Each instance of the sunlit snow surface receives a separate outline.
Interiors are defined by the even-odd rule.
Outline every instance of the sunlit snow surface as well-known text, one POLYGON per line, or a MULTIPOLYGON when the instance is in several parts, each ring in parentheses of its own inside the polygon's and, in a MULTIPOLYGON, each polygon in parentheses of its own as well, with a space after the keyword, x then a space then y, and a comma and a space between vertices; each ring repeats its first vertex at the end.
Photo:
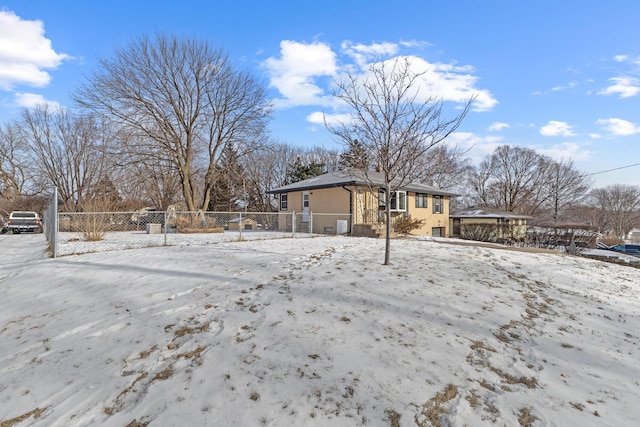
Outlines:
POLYGON ((48 258, 43 235, 1 235, 0 240, 0 422, 34 426, 385 426, 389 425, 514 426, 631 426, 640 424, 640 270, 576 257, 451 244, 430 240, 393 240, 390 266, 382 266, 384 241, 364 238, 328 237, 230 242, 209 245, 144 248, 48 258))

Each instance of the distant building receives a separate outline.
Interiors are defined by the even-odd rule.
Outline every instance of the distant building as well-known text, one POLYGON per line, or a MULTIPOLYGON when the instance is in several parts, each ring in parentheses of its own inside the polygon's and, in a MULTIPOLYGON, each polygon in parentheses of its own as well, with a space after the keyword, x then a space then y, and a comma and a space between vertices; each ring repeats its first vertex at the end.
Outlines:
POLYGON ((460 237, 465 238, 465 230, 484 228, 490 231, 492 240, 511 239, 521 239, 526 236, 527 228, 527 221, 532 218, 529 216, 516 214, 489 207, 473 206, 455 210, 450 215, 450 221, 451 237, 460 237))
POLYGON ((628 234, 627 239, 630 244, 640 244, 640 229, 632 229, 628 234))

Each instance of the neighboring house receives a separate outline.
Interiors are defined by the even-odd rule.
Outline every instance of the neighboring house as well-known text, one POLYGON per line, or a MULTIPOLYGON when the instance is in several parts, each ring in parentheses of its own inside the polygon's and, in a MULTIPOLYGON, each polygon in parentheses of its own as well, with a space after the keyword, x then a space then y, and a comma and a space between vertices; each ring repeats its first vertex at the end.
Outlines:
POLYGON ((485 228, 486 230, 493 229, 491 238, 495 240, 506 239, 521 239, 526 236, 527 228, 527 221, 532 218, 524 215, 520 215, 492 208, 475 206, 455 210, 457 211, 450 214, 451 237, 470 237, 465 235, 465 228, 467 233, 482 234, 478 229, 485 228))
POLYGON ((309 223, 310 218, 309 214, 328 214, 326 215, 313 215, 312 225, 314 233, 349 233, 353 235, 378 237, 384 235, 385 225, 384 211, 387 201, 391 204, 392 220, 410 215, 412 219, 425 220, 421 229, 414 230, 411 234, 448 237, 449 233, 449 200, 457 194, 422 184, 412 183, 402 186, 389 197, 385 196, 383 174, 376 172, 365 172, 361 170, 352 169, 343 171, 328 173, 271 190, 267 193, 275 194, 279 199, 280 212, 301 212, 301 221, 309 223), (348 224, 343 222, 348 218, 348 224))
POLYGON ((640 244, 640 229, 635 228, 637 229, 632 229, 628 234, 627 239, 629 243, 634 244, 640 244))

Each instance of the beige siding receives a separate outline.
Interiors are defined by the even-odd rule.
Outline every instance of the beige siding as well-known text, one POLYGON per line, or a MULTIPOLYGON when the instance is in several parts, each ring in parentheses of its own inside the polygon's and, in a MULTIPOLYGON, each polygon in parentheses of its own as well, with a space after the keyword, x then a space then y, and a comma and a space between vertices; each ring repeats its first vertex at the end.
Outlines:
MULTIPOLYGON (((318 215, 313 217, 313 233, 323 233, 330 229, 336 230, 336 221, 339 219, 343 220, 347 219, 350 212, 350 192, 341 187, 309 190, 309 214, 342 214, 340 215, 318 215)), ((279 212, 298 213, 302 212, 302 191, 288 192, 288 203, 287 210, 282 210, 279 212)), ((280 225, 281 229, 285 229, 286 221, 290 221, 290 218, 280 218, 280 225)))
POLYGON ((377 223, 379 218, 379 201, 378 199, 379 193, 377 189, 372 190, 368 187, 364 187, 350 187, 354 195, 354 204, 353 208, 354 220, 354 224, 368 224, 377 223))
MULTIPOLYGON (((309 212, 313 214, 340 214, 345 216, 335 215, 318 215, 313 217, 313 233, 322 233, 335 228, 337 219, 344 219, 351 213, 353 224, 375 224, 382 220, 383 216, 379 208, 377 188, 372 189, 365 186, 350 186, 345 188, 341 187, 309 190, 309 212)), ((415 208, 416 193, 407 192, 407 209, 406 213, 414 218, 425 220, 425 225, 411 234, 427 236, 432 235, 433 228, 441 228, 443 237, 448 237, 450 228, 449 221, 449 197, 445 195, 442 199, 443 210, 441 214, 433 214, 433 195, 428 195, 427 208, 415 208)), ((288 192, 288 207, 286 212, 302 212, 302 191, 288 192)), ((285 220, 283 217, 281 226, 282 228, 285 220)), ((405 213, 394 213, 394 215, 400 215, 405 213)))
MULTIPOLYGON (((350 214, 350 192, 341 187, 333 187, 335 188, 319 189, 313 190, 309 192, 309 204, 310 212, 315 213, 331 213, 350 214)), ((301 204, 299 205, 298 212, 301 208, 301 204)))
POLYGON ((313 232, 317 234, 337 232, 337 220, 345 221, 349 221, 351 197, 349 192, 341 187, 335 187, 324 189, 316 189, 309 192, 309 209, 313 216, 313 232), (332 214, 330 215, 321 215, 323 214, 332 214))
POLYGON ((427 208, 416 208, 416 193, 409 193, 408 197, 407 214, 416 219, 421 219, 425 221, 425 224, 419 229, 412 232, 415 235, 428 236, 432 235, 432 228, 442 228, 442 237, 449 237, 449 206, 450 198, 447 196, 443 196, 442 201, 442 213, 440 214, 433 213, 433 195, 427 195, 427 208))

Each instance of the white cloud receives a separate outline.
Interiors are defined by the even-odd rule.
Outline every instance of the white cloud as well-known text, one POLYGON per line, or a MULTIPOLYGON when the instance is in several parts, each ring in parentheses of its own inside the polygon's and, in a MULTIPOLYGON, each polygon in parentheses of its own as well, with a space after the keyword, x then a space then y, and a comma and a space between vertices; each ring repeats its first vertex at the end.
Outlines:
POLYGON ((314 124, 320 124, 324 126, 325 122, 331 125, 337 125, 350 122, 351 120, 351 114, 329 114, 321 112, 313 112, 307 116, 307 121, 314 124))
POLYGON ((571 136, 575 135, 572 126, 564 122, 558 121, 549 121, 547 125, 541 127, 539 131, 541 135, 546 136, 571 136))
POLYGON ((11 90, 16 84, 24 84, 37 87, 45 86, 50 82, 51 76, 44 70, 57 68, 66 59, 70 59, 68 55, 55 52, 51 45, 51 41, 44 36, 44 24, 40 21, 33 21, 23 20, 13 12, 5 10, 0 10, 0 89, 11 90))
POLYGON ((498 136, 479 136, 470 132, 455 132, 446 139, 447 144, 457 146, 467 151, 466 156, 475 164, 480 163, 487 155, 491 155, 499 146, 504 145, 504 141, 502 137, 498 136))
POLYGON ((281 107, 307 105, 327 105, 334 101, 326 95, 316 81, 319 77, 335 75, 337 71, 336 56, 328 44, 317 42, 308 44, 285 40, 280 43, 281 53, 280 59, 272 58, 266 60, 264 64, 271 76, 271 83, 285 98, 276 100, 276 105, 281 107))
POLYGON ((574 81, 571 81, 565 85, 559 85, 551 88, 551 91, 554 92, 566 90, 571 89, 579 85, 578 81, 572 80, 574 81))
POLYGON ((362 69, 365 69, 368 63, 374 61, 397 54, 398 50, 398 45, 395 43, 384 42, 386 43, 374 43, 370 45, 360 44, 356 44, 351 41, 345 41, 341 44, 341 48, 344 53, 353 59, 356 64, 362 69))
MULTIPOLYGON (((339 105, 338 100, 331 95, 329 89, 334 80, 339 80, 343 73, 348 72, 355 77, 367 77, 369 63, 382 60, 392 61, 404 57, 398 55, 399 47, 408 48, 417 42, 405 43, 376 43, 367 45, 346 41, 341 45, 343 55, 352 62, 345 61, 338 67, 337 55, 328 44, 320 42, 306 43, 287 40, 281 42, 280 58, 268 58, 263 64, 270 75, 270 84, 279 91, 282 97, 274 101, 277 107, 288 107, 308 105, 331 106, 339 105)), ((406 56, 410 61, 414 72, 423 74, 419 80, 419 94, 418 101, 432 97, 461 104, 475 96, 475 101, 472 106, 474 111, 486 111, 494 107, 498 102, 489 91, 476 88, 478 78, 473 75, 474 68, 470 66, 460 66, 453 64, 431 63, 417 56, 406 56)))
POLYGON ((579 144, 566 142, 561 144, 550 146, 552 147, 546 148, 532 147, 539 153, 548 156, 557 161, 565 159, 580 161, 588 160, 591 158, 592 152, 582 148, 579 144))
POLYGON ((498 131, 500 131, 507 128, 510 128, 510 125, 506 123, 500 122, 494 122, 489 126, 488 130, 493 132, 498 131))
POLYGON ((428 42, 424 41, 412 40, 403 40, 405 41, 400 41, 400 45, 404 47, 415 47, 422 48, 432 46, 432 44, 428 42))
POLYGON ((38 105, 47 105, 54 108, 60 108, 61 106, 58 102, 45 99, 42 95, 38 94, 28 93, 15 93, 14 96, 14 101, 17 106, 26 108, 30 108, 34 107, 38 105))
POLYGON ((614 135, 619 136, 627 136, 635 134, 640 133, 640 127, 634 123, 630 122, 626 120, 615 118, 611 118, 607 119, 601 119, 597 120, 597 124, 598 124, 606 131, 614 135))
POLYGON ((634 96, 640 94, 640 79, 633 77, 615 77, 608 80, 614 83, 598 93, 601 95, 614 95, 618 94, 620 98, 626 98, 634 96))
POLYGON ((418 80, 419 95, 418 101, 431 97, 462 104, 475 96, 476 98, 472 106, 473 111, 486 111, 491 109, 499 102, 486 90, 479 90, 475 88, 478 78, 472 75, 474 68, 470 66, 458 66, 453 64, 431 63, 422 58, 414 56, 407 56, 415 73, 424 73, 418 80))
POLYGON ((615 62, 623 63, 627 63, 631 64, 635 66, 640 66, 640 57, 632 57, 628 55, 617 55, 613 58, 615 62))

